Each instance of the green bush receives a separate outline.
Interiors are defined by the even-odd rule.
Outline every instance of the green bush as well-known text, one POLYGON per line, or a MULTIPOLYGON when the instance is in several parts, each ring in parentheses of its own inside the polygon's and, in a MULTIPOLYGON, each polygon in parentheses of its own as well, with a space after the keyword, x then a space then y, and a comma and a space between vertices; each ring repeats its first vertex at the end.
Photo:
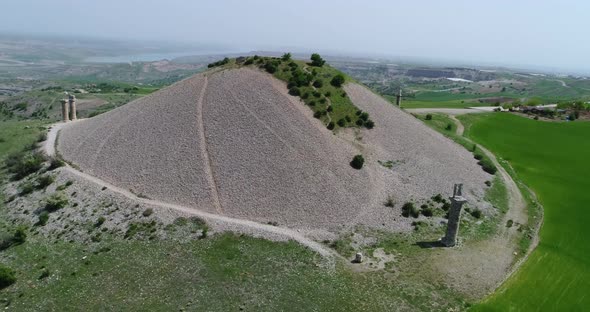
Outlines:
POLYGON ((425 120, 432 120, 432 115, 431 114, 427 114, 425 118, 425 120))
POLYGON ((107 219, 103 216, 100 216, 97 220, 95 224, 95 228, 96 227, 98 228, 103 225, 106 220, 107 219))
POLYGON ((470 213, 474 218, 479 219, 482 217, 482 211, 479 209, 475 209, 470 212, 470 213))
POLYGON ((319 54, 315 53, 313 55, 312 53, 310 60, 311 58, 311 66, 321 67, 325 64, 325 60, 323 60, 319 54))
POLYGON ((316 111, 313 116, 314 116, 314 117, 319 119, 322 115, 320 111, 316 111))
POLYGON ((449 202, 445 200, 444 202, 443 200, 443 204, 441 208, 445 211, 448 211, 449 210, 451 206, 449 202))
POLYGON ((244 63, 245 66, 250 65, 254 63, 254 59, 252 58, 248 58, 244 63))
POLYGON ((363 120, 359 118, 358 120, 357 118, 356 125, 360 127, 364 125, 364 121, 363 120))
POLYGON ((229 63, 229 58, 225 57, 223 60, 208 64, 208 68, 210 68, 224 65, 229 63))
POLYGON ((42 211, 39 215, 37 224, 36 225, 42 226, 46 225, 49 219, 49 213, 46 211, 42 211))
POLYGON ((293 87, 289 89, 289 94, 293 96, 297 96, 301 95, 301 92, 299 88, 297 87, 293 87))
POLYGON ((342 118, 337 121, 338 126, 343 127, 346 125, 346 120, 342 118))
POLYGON ((445 130, 449 131, 452 130, 452 124, 450 123, 449 122, 445 128, 445 130))
POLYGON ((33 183, 29 181, 23 181, 18 187, 20 196, 24 196, 29 194, 33 192, 35 189, 35 187, 33 183))
POLYGON ((443 202, 443 198, 441 194, 439 193, 440 194, 436 194, 436 195, 431 197, 431 198, 434 202, 439 203, 443 202))
POLYGON ((321 93, 317 91, 314 91, 313 93, 314 97, 319 98, 321 97, 321 93))
POLYGON ((315 107, 316 102, 314 101, 309 101, 308 105, 313 107, 314 105, 315 107))
POLYGON ((345 81, 345 77, 341 74, 338 74, 334 76, 330 82, 333 86, 337 87, 341 87, 342 85, 345 81))
POLYGON ((481 160, 483 159, 483 155, 479 154, 474 154, 474 158, 477 160, 481 160))
POLYGON ((0 289, 3 289, 15 283, 17 279, 16 280, 16 275, 14 271, 9 268, 2 265, 0 265, 0 289))
POLYGON ((265 70, 269 73, 272 74, 276 72, 278 68, 277 67, 273 62, 267 62, 264 66, 265 70))
POLYGON ((368 120, 364 122, 364 126, 368 129, 372 129, 374 126, 374 122, 370 119, 368 119, 368 120))
POLYGON ((427 207, 422 209, 422 211, 421 211, 424 216, 429 217, 433 216, 433 211, 432 207, 428 207, 427 205, 427 207))
POLYGON ((367 121, 369 118, 369 114, 366 112, 361 112, 359 115, 359 119, 364 120, 362 121, 367 121))
POLYGON ((363 167, 364 163, 364 158, 361 154, 357 154, 359 155, 354 156, 352 161, 350 163, 351 167, 355 168, 355 169, 359 170, 363 167))
POLYGON ((331 93, 332 92, 328 91, 327 92, 326 91, 324 95, 326 96, 324 97, 331 97, 331 93))
POLYGON ((327 128, 329 130, 333 130, 335 127, 335 123, 331 121, 331 122, 328 123, 327 128))
POLYGON ((6 167, 8 172, 13 175, 13 180, 19 180, 33 173, 38 171, 42 168, 45 161, 44 155, 40 152, 36 151, 29 151, 27 152, 23 151, 9 156, 5 162, 6 167))
POLYGON ((56 158, 52 158, 50 162, 50 164, 48 168, 49 171, 56 169, 65 165, 65 163, 61 160, 56 158))
POLYGON ((36 180, 36 185, 34 186, 38 189, 45 189, 55 181, 54 177, 50 175, 41 175, 43 176, 38 176, 36 180))
POLYGON ((322 88, 323 86, 323 81, 319 79, 318 79, 313 82, 313 86, 317 88, 322 88))
POLYGON ((305 100, 306 99, 308 99, 310 94, 308 93, 310 92, 306 92, 302 94, 301 97, 301 98, 305 100))
POLYGON ((13 238, 13 245, 17 245, 22 244, 25 242, 27 237, 26 230, 24 227, 20 226, 15 231, 13 238))
POLYGON ((284 61, 290 61, 292 56, 291 53, 286 53, 282 55, 281 60, 284 61))
POLYGON ((332 105, 328 106, 326 110, 328 111, 326 112, 332 112, 333 111, 333 107, 331 106, 332 105))
POLYGON ((153 213, 153 209, 151 208, 149 208, 145 210, 142 214, 144 217, 148 217, 152 215, 153 213))
POLYGON ((410 217, 411 216, 415 218, 419 217, 420 211, 415 207, 414 203, 410 202, 406 202, 402 207, 402 216, 406 217, 410 217))
POLYGON ((497 169, 495 165, 488 159, 483 159, 478 162, 478 163, 482 168, 484 171, 490 174, 495 174, 497 171, 497 169))
POLYGON ((69 201, 65 194, 58 192, 59 193, 55 193, 48 197, 45 201, 45 210, 49 211, 50 212, 56 211, 66 206, 69 202, 69 201))

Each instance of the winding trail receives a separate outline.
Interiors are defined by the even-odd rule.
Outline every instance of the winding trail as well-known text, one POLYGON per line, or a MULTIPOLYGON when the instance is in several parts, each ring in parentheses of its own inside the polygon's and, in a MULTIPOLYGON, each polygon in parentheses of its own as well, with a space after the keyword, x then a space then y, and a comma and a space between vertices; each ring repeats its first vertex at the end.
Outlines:
MULTIPOLYGON (((139 197, 131 192, 122 188, 116 186, 94 176, 88 174, 76 169, 71 166, 66 164, 64 169, 73 174, 97 185, 100 187, 105 187, 110 190, 136 202, 174 210, 218 222, 245 227, 254 230, 262 235, 269 234, 287 239, 293 240, 307 247, 316 252, 328 261, 328 267, 334 268, 335 263, 334 259, 338 257, 335 252, 319 243, 312 240, 300 233, 290 229, 269 225, 259 223, 247 220, 234 218, 202 211, 195 208, 139 197)), ((56 146, 58 133, 67 123, 57 123, 52 126, 48 134, 47 139, 42 148, 45 153, 50 157, 56 155, 56 146)), ((77 122, 83 122, 83 120, 78 120, 77 122)))
MULTIPOLYGON (((457 288, 468 287, 464 290, 469 291, 470 285, 462 285, 475 275, 481 280, 486 280, 486 289, 475 290, 480 291, 480 295, 486 295, 492 293, 506 281, 525 261, 538 244, 538 226, 530 247, 526 253, 515 262, 516 256, 516 247, 519 239, 518 224, 529 224, 527 204, 518 186, 506 170, 498 161, 493 153, 478 144, 478 148, 491 160, 498 169, 497 173, 504 182, 507 191, 508 201, 508 210, 502 217, 498 224, 497 233, 490 239, 469 244, 469 248, 460 248, 462 252, 453 254, 447 250, 442 251, 444 263, 455 263, 455 265, 442 267, 441 271, 447 270, 448 277, 457 288), (516 225, 509 227, 505 226, 510 219, 516 225), (496 258, 496 262, 489 259, 496 258)), ((449 116, 457 125, 457 134, 462 136, 464 131, 464 125, 453 115, 449 116)), ((472 140, 462 137, 468 141, 475 144, 472 140)), ((442 260, 438 257, 437 262, 442 260)))
POLYGON ((213 174, 211 163, 210 155, 208 151, 208 146, 207 139, 205 133, 203 118, 203 101, 206 91, 208 84, 208 79, 206 75, 204 77, 204 83, 201 90, 197 104, 197 122, 199 130, 199 140, 200 150, 201 156, 204 161, 204 168, 212 199, 214 207, 219 214, 223 214, 223 210, 219 197, 218 185, 213 174))

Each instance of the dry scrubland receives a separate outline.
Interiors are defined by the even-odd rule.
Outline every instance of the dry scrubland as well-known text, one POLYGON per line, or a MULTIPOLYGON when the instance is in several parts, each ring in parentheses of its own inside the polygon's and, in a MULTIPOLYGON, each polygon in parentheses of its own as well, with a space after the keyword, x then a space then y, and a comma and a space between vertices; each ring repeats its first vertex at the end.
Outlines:
POLYGON ((260 71, 243 68, 199 74, 117 109, 82 122, 69 124, 61 130, 57 149, 65 159, 80 167, 85 172, 140 195, 209 212, 300 229, 339 231, 344 226, 364 225, 395 230, 410 230, 410 222, 400 216, 400 206, 407 201, 421 202, 438 193, 448 194, 454 183, 464 182, 470 204, 486 211, 491 206, 483 201, 485 183, 493 178, 481 170, 470 153, 360 85, 350 83, 344 88, 356 106, 369 113, 376 124, 374 129, 341 129, 336 135, 327 129, 298 98, 288 95, 285 84, 260 71), (351 169, 349 162, 355 154, 364 154, 365 166, 360 170, 351 169), (397 204, 393 209, 382 204, 390 194, 395 197, 397 204), (393 161, 391 170, 378 162, 393 161))

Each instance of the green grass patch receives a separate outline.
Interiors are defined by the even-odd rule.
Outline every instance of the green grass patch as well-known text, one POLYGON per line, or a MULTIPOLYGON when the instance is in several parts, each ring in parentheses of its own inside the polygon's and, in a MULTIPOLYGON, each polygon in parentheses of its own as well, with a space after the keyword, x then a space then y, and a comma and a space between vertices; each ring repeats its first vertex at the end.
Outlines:
POLYGON ((544 222, 540 234, 540 243, 517 273, 510 278, 497 292, 476 308, 476 310, 519 311, 537 310, 554 311, 566 311, 583 310, 590 305, 590 262, 590 246, 587 242, 587 238, 590 234, 590 210, 586 209, 590 200, 590 179, 590 167, 585 165, 590 157, 590 142, 587 137, 590 132, 590 123, 579 122, 565 123, 552 123, 536 121, 509 114, 486 114, 466 117, 469 128, 468 135, 477 142, 485 146, 510 164, 519 178, 535 192, 544 208, 544 222))

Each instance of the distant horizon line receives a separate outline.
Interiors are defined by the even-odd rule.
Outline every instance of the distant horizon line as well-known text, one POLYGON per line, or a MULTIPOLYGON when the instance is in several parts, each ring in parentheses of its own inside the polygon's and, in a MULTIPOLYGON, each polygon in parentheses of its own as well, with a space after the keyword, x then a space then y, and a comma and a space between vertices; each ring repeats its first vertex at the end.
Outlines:
MULTIPOLYGON (((523 71, 531 71, 535 73, 558 75, 567 75, 581 77, 590 77, 590 68, 584 69, 575 69, 557 66, 532 64, 520 64, 511 62, 489 61, 470 61, 441 57, 396 55, 392 53, 347 51, 341 50, 319 49, 312 49, 292 46, 288 47, 277 47, 263 46, 242 48, 219 42, 201 43, 178 40, 133 39, 91 35, 46 33, 40 32, 14 32, 0 30, 0 37, 18 37, 16 39, 23 39, 68 40, 104 41, 129 45, 139 50, 148 48, 132 44, 155 44, 169 52, 184 53, 187 47, 192 47, 196 49, 204 49, 205 54, 194 54, 198 51, 191 51, 185 56, 215 56, 217 52, 205 51, 212 47, 220 49, 219 55, 230 54, 243 54, 260 52, 273 53, 289 53, 303 54, 320 53, 330 57, 342 57, 383 60, 410 63, 416 65, 477 67, 489 67, 523 71), (164 45, 173 45, 172 48, 164 45)), ((146 50, 146 54, 151 53, 146 50)))

